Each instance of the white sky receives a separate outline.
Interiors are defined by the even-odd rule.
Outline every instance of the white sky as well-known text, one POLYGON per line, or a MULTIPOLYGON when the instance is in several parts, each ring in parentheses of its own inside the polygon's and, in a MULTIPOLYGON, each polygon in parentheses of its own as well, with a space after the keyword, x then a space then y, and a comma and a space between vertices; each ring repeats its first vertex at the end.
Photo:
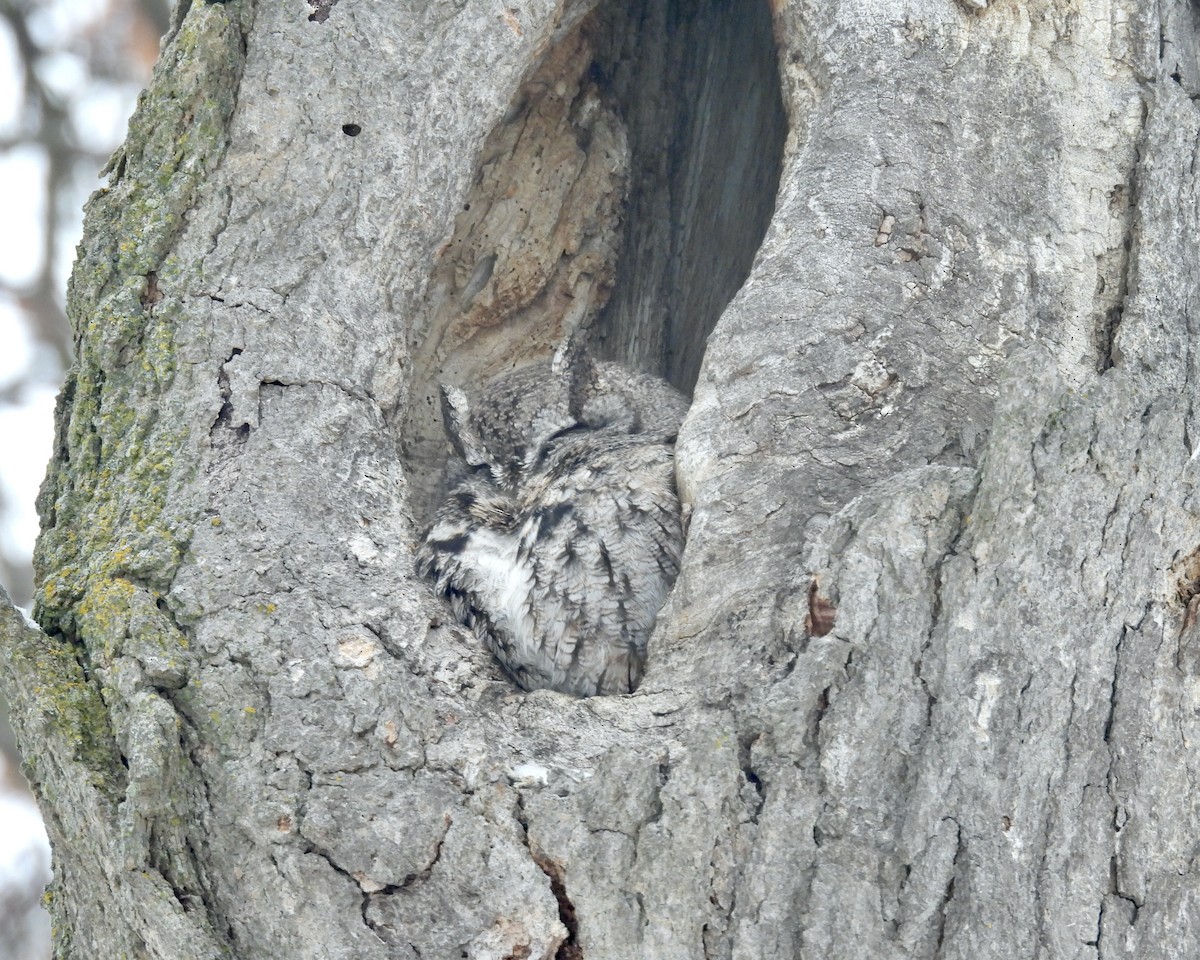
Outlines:
MULTIPOLYGON (((50 880, 50 850, 42 819, 34 802, 26 795, 0 792, 0 902, 11 885, 27 886, 31 881, 44 884, 50 880)), ((0 780, 5 776, 6 761, 0 753, 0 780)))
MULTIPOLYGON (((0 404, 0 487, 7 510, 0 514, 0 542, 8 556, 31 557, 37 522, 33 505, 52 447, 52 424, 53 402, 57 387, 40 384, 21 389, 16 405, 0 404)), ((22 147, 0 154, 0 210, 7 229, 0 230, 0 278, 16 284, 27 283, 35 277, 40 266, 45 202, 43 161, 38 153, 22 147)), ((32 341, 17 306, 0 295, 0 389, 26 376, 35 359, 32 341)))
POLYGON ((17 508, 6 512, 0 528, 0 542, 11 556, 30 556, 38 530, 38 520, 33 506, 52 448, 54 406, 57 389, 46 386, 39 386, 23 391, 23 402, 16 406, 0 406, 0 445, 5 451, 4 462, 0 466, 0 485, 6 502, 17 508))
POLYGON ((42 151, 38 148, 21 146, 0 154, 0 205, 7 228, 0 232, 0 276, 7 282, 20 285, 34 281, 41 266, 46 199, 44 186, 47 164, 42 151))

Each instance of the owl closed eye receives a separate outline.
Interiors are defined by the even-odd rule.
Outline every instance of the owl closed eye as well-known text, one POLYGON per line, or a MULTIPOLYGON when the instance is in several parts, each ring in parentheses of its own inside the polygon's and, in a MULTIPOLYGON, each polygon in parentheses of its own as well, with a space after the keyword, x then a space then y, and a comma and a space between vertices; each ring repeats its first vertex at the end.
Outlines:
POLYGON ((549 360, 494 378, 473 397, 457 387, 443 387, 443 420, 462 475, 439 508, 419 550, 416 565, 519 685, 526 689, 549 688, 580 696, 626 693, 635 689, 643 674, 649 633, 678 571, 683 539, 674 475, 674 441, 688 401, 665 382, 614 364, 593 361, 570 339, 549 360))

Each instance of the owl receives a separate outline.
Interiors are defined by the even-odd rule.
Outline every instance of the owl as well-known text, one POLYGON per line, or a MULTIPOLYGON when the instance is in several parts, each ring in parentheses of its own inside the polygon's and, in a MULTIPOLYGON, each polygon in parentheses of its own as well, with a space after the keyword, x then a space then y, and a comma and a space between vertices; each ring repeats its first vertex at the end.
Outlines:
POLYGON ((499 376, 472 397, 457 387, 442 386, 442 410, 446 433, 456 455, 455 478, 417 553, 417 567, 523 689, 549 688, 578 697, 632 692, 643 676, 648 635, 678 571, 683 544, 679 503, 674 480, 674 444, 688 401, 664 381, 611 363, 592 360, 572 338, 548 360, 499 376))

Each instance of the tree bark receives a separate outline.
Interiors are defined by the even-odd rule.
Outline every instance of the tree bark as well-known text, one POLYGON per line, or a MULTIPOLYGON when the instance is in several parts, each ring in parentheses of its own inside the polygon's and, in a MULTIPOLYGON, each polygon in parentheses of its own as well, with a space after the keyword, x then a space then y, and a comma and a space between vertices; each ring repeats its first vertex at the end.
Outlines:
POLYGON ((875 4, 698 0, 694 3, 230 3, 184 5, 104 190, 92 199, 69 300, 79 354, 59 404, 57 448, 40 502, 37 630, 6 609, 4 686, 56 853, 50 902, 59 957, 636 957, 1189 958, 1200 952, 1194 783, 1200 774, 1200 508, 1195 497, 1200 113, 1200 17, 1186 1, 875 4), (677 477, 691 524, 682 572, 655 630, 646 680, 633 696, 584 699, 517 691, 412 574, 412 551, 445 459, 429 399, 439 377, 463 383, 542 354, 580 325, 603 353, 668 377, 695 396, 677 448, 677 477))

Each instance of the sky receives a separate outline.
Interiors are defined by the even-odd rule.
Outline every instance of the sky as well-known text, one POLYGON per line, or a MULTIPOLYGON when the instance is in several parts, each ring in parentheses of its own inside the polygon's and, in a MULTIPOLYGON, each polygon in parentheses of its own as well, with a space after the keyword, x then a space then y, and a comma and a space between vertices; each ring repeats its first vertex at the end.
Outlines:
MULTIPOLYGON (((0 545, 10 557, 30 556, 38 525, 33 503, 51 448, 53 403, 61 373, 56 360, 36 378, 28 375, 38 357, 23 315, 11 298, 0 294, 0 392, 22 380, 31 381, 16 391, 15 404, 0 404, 0 492, 9 509, 0 515, 0 545)), ((7 228, 0 231, 0 280, 7 286, 23 286, 33 281, 40 270, 46 205, 45 161, 36 149, 20 147, 0 153, 0 210, 7 228)), ((5 117, 18 89, 12 82, 12 45, 0 43, 0 118, 5 117)))
MULTIPOLYGON (((38 527, 37 517, 33 506, 52 447, 53 431, 52 418, 57 387, 40 382, 23 386, 16 404, 0 406, 0 449, 5 450, 0 465, 0 490, 10 509, 0 516, 0 544, 9 556, 30 558, 38 527)), ((33 345, 22 320, 12 305, 0 303, 0 390, 10 385, 28 366, 33 345)), ((8 240, 0 241, 0 263, 6 259, 8 240)), ((0 210, 7 209, 5 196, 0 195, 0 210)), ((5 175, 0 164, 0 182, 4 181, 5 175)))
MULTIPOLYGON (((25 792, 0 789, 0 905, 32 905, 37 904, 39 889, 50 880, 50 852, 41 818, 36 806, 25 792)), ((45 910, 34 908, 0 917, 0 960, 31 960, 39 954, 48 955, 45 948, 49 945, 49 917, 45 910)), ((0 782, 6 782, 9 774, 6 758, 0 754, 0 782)))

